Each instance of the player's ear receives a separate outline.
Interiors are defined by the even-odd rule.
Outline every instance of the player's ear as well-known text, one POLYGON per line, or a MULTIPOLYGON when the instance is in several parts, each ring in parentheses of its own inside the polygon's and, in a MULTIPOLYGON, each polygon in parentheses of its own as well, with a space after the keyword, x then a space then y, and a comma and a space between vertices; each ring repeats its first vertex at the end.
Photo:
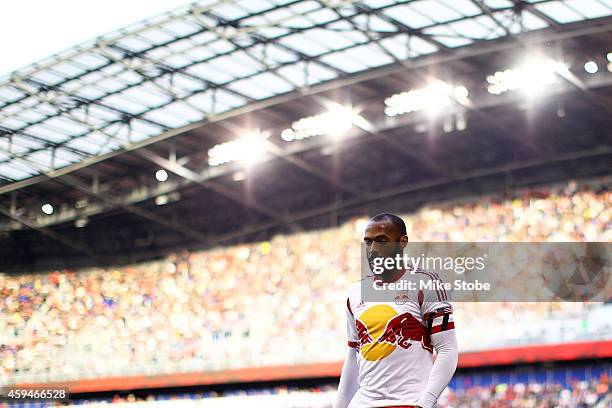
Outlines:
POLYGON ((400 237, 400 247, 403 251, 406 246, 408 242, 408 236, 406 235, 402 235, 404 236, 400 237))

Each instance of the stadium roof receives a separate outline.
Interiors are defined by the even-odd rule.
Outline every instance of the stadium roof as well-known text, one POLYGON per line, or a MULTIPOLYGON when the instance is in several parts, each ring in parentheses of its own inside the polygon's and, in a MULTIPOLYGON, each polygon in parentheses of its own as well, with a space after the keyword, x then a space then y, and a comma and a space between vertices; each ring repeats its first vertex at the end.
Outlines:
POLYGON ((528 1, 516 14, 516 3, 508 0, 324 1, 257 0, 241 1, 201 1, 103 36, 11 74, 0 83, 0 177, 5 184, 76 165, 112 152, 144 144, 167 131, 214 118, 218 115, 252 103, 388 64, 500 37, 588 19, 612 15, 611 0, 528 1))
MULTIPOLYGON (((479 194, 534 184, 610 174, 612 114, 612 53, 612 0, 549 1, 467 0, 272 1, 248 0, 195 3, 64 52, 5 78, 0 84, 0 246, 0 268, 21 270, 97 262, 117 262, 154 257, 173 248, 200 247, 249 239, 266 239, 270 234, 332 225, 337 221, 373 211, 402 211, 432 200, 479 194), (451 101, 434 120, 424 111, 405 114, 384 114, 392 95, 410 104, 421 102, 418 90, 439 80, 452 85, 470 97, 451 101), (340 138, 327 135, 290 140, 282 132, 340 106, 357 112, 350 129, 340 138), (257 131, 266 151, 254 168, 245 168, 245 163, 220 159, 213 165, 210 152, 232 149, 226 143, 257 131), (542 56, 557 61, 555 77, 512 70, 526 58, 542 56), (544 94, 533 100, 489 82, 521 79, 544 94)), ((335 116, 321 116, 316 120, 334 123, 335 116)), ((247 146, 246 151, 256 157, 255 146, 247 146)))

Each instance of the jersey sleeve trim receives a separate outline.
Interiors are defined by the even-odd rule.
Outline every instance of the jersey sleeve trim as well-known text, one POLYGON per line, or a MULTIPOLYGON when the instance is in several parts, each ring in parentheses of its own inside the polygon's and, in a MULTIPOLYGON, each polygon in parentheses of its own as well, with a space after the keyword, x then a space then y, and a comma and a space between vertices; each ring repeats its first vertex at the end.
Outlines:
POLYGON ((427 326, 429 334, 433 334, 445 331, 455 329, 454 321, 452 313, 452 309, 448 307, 443 307, 445 308, 440 308, 426 315, 427 326))
POLYGON ((455 329, 454 322, 449 322, 446 326, 442 325, 434 326, 431 331, 431 335, 445 331, 455 329))
MULTIPOLYGON (((421 274, 426 276, 433 281, 434 281, 443 282, 437 273, 428 272, 418 268, 413 272, 416 273, 421 274)), ((448 296, 446 292, 446 290, 440 288, 436 288, 435 292, 437 296, 438 301, 446 301, 448 300, 448 296)))
POLYGON ((353 317, 354 315, 351 308, 350 303, 350 298, 347 298, 347 308, 349 312, 353 317))

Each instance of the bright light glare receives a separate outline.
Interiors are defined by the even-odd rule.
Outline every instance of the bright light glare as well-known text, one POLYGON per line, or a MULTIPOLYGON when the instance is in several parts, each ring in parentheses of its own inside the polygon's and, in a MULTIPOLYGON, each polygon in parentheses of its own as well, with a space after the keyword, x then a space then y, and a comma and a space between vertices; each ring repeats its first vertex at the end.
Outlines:
POLYGON ((76 228, 81 228, 85 227, 88 223, 88 221, 89 221, 87 217, 83 217, 81 218, 77 218, 79 219, 75 220, 74 224, 76 228))
POLYGON ((598 66, 596 62, 592 61, 589 61, 585 63, 584 68, 587 73, 592 74, 596 73, 598 70, 598 66))
POLYGON ((160 182, 164 182, 167 181, 168 177, 168 176, 167 172, 163 169, 159 169, 161 170, 157 170, 157 171, 155 174, 156 179, 160 182))
POLYGON ((215 166, 234 161, 242 161, 248 165, 260 160, 263 154, 266 151, 264 141, 261 137, 255 136, 247 136, 240 139, 216 145, 209 149, 208 154, 209 158, 207 163, 211 166, 215 166))
POLYGON ((464 111, 460 111, 457 115, 455 121, 455 126, 458 131, 464 131, 467 127, 467 121, 466 116, 464 111))
POLYGON ((612 52, 608 52, 610 53, 607 53, 607 60, 610 62, 612 62, 612 52))
POLYGON ((542 60, 530 62, 522 66, 516 68, 503 71, 499 71, 492 75, 487 76, 488 88, 488 92, 495 95, 498 95, 508 91, 519 90, 529 94, 535 94, 540 92, 547 86, 551 85, 557 82, 558 78, 557 74, 565 72, 569 69, 567 66, 559 62, 542 60))
POLYGON ((168 194, 164 194, 156 197, 155 200, 156 205, 161 206, 170 203, 178 201, 181 197, 179 192, 175 192, 168 194))
POLYGON ((456 97, 459 98, 467 98, 469 94, 469 93, 466 87, 464 86, 457 86, 454 91, 456 97))
POLYGON ((155 198, 155 204, 159 206, 167 204, 169 200, 167 195, 160 195, 155 198))
POLYGON ((462 104, 466 102, 469 93, 466 87, 461 85, 455 87, 443 82, 437 82, 433 84, 421 89, 412 90, 393 95, 385 99, 385 114, 388 116, 394 116, 407 113, 425 110, 431 113, 436 113, 450 104, 455 99, 462 104))
POLYGON ((232 176, 232 179, 235 181, 242 181, 246 179, 246 173, 243 171, 237 171, 239 172, 235 172, 232 176))
POLYGON ((54 210, 54 208, 51 204, 47 203, 43 205, 42 205, 41 209, 44 214, 49 215, 53 214, 54 210))
POLYGON ((351 108, 339 106, 321 114, 303 118, 293 123, 291 128, 283 130, 281 134, 281 138, 286 141, 290 141, 303 139, 314 136, 329 135, 335 137, 341 136, 348 132, 353 127, 353 122, 357 115, 351 108))
POLYGON ((295 135, 293 129, 284 129, 281 134, 281 138, 285 141, 292 141, 295 139, 295 135))

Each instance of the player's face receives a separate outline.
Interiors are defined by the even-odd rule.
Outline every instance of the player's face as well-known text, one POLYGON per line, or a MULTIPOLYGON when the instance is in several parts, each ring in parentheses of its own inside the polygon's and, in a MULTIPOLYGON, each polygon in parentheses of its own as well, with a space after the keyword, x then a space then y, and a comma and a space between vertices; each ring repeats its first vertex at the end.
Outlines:
POLYGON ((398 254, 402 254, 404 248, 407 242, 407 236, 401 234, 392 222, 387 220, 373 222, 369 222, 364 233, 364 242, 366 246, 366 253, 371 269, 373 266, 374 259, 379 258, 394 257, 398 254))

